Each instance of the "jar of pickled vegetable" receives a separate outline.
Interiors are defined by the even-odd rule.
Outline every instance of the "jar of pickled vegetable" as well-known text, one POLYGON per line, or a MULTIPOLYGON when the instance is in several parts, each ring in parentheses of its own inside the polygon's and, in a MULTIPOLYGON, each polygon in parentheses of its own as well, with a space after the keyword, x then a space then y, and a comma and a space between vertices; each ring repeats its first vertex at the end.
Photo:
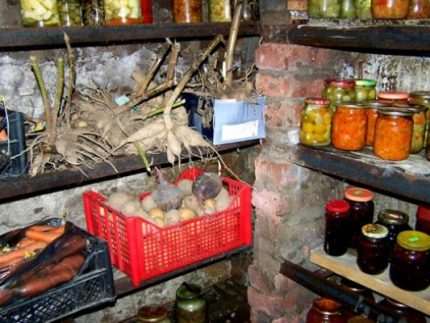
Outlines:
POLYGON ((359 104, 367 108, 367 121, 366 142, 366 146, 373 146, 376 121, 378 114, 378 110, 385 107, 387 107, 390 105, 374 101, 366 101, 368 102, 363 102, 359 104))
POLYGON ((387 91, 382 91, 378 93, 378 101, 383 103, 392 104, 408 104, 409 97, 409 93, 405 92, 387 91))
POLYGON ((406 17, 408 13, 410 0, 372 0, 371 11, 372 11, 372 15, 374 19, 402 19, 406 17))
POLYGON ((342 305, 334 300, 327 298, 321 297, 314 300, 311 308, 307 314, 306 323, 347 323, 347 318, 342 312, 342 305))
POLYGON ((300 142, 305 145, 316 146, 325 146, 330 144, 331 140, 331 124, 333 111, 330 107, 330 101, 323 98, 307 98, 301 114, 300 137, 300 142))
POLYGON ((430 18, 430 1, 428 0, 410 0, 410 3, 408 13, 406 18, 409 19, 426 19, 430 18))
POLYGON ((173 21, 176 23, 197 23, 202 22, 202 0, 172 0, 172 7, 173 21))
POLYGON ((356 17, 356 13, 355 4, 354 0, 342 0, 341 5, 341 9, 340 18, 351 19, 357 18, 356 17))
POLYGON ((355 98, 356 102, 360 102, 376 100, 376 81, 367 79, 362 79, 358 80, 355 80, 355 98))
POLYGON ((367 109, 361 105, 349 104, 337 104, 332 123, 332 143, 335 148, 351 151, 356 151, 364 149, 367 129, 367 109))
POLYGON ((334 109, 336 108, 336 104, 340 103, 344 103, 355 102, 355 92, 354 88, 355 86, 355 82, 350 80, 327 80, 323 94, 323 96, 331 101, 332 108, 334 109))
POLYGON ((426 108, 423 106, 419 106, 415 105, 415 106, 410 105, 407 109, 412 112, 413 126, 413 131, 411 145, 411 149, 410 153, 414 154, 415 153, 419 153, 423 149, 424 145, 425 134, 426 118, 426 108))
POLYGON ((371 7, 371 0, 355 0, 356 15, 358 19, 370 19, 372 18, 371 7))
POLYGON ((409 307, 404 304, 394 300, 390 298, 384 298, 381 302, 377 303, 382 306, 386 309, 391 313, 396 313, 402 318, 399 322, 408 323, 426 323, 426 316, 422 313, 409 307))
POLYGON ((408 111, 394 108, 390 109, 379 109, 375 127, 374 154, 381 159, 397 161, 409 158, 413 126, 412 113, 408 111))
POLYGON ((141 12, 142 22, 145 24, 150 24, 153 22, 152 7, 152 0, 141 0, 141 12))
POLYGON ((342 0, 308 0, 308 16, 311 18, 340 18, 342 0))
POLYGON ((212 22, 230 22, 232 18, 232 11, 231 4, 230 0, 209 0, 209 21, 212 22))
POLYGON ((350 237, 349 228, 349 212, 350 206, 346 201, 340 200, 331 200, 326 203, 325 222, 325 226, 324 249, 326 253, 332 256, 340 256, 346 253, 350 237))
POLYGON ((105 16, 106 24, 109 25, 135 24, 141 23, 141 11, 140 0, 105 0, 105 16))
POLYGON ((182 283, 182 285, 177 289, 176 294, 175 308, 176 318, 175 322, 180 323, 206 323, 208 318, 207 317, 207 301, 200 286, 194 284, 182 283))
POLYGON ((105 21, 104 0, 84 0, 82 1, 83 17, 83 21, 84 25, 95 26, 101 25, 105 25, 105 21))
POLYGON ((367 224, 362 227, 361 234, 358 240, 357 251, 357 257, 356 262, 361 271, 368 274, 376 275, 382 273, 388 266, 389 261, 388 246, 388 230, 385 226, 378 224, 367 224))
POLYGON ((391 262, 389 276, 394 285, 400 288, 411 291, 417 291, 425 289, 430 286, 430 236, 422 232, 410 230, 401 232, 397 235, 397 241, 394 247, 391 257, 391 262))
POLYGON ((83 24, 82 19, 82 11, 80 3, 80 0, 57 0, 58 5, 58 9, 60 21, 61 26, 80 26, 83 24))
POLYGON ((57 0, 20 0, 20 9, 22 21, 23 26, 28 27, 60 26, 60 23, 57 4, 57 0))
POLYGON ((410 97, 409 102, 414 105, 419 105, 427 107, 426 112, 426 125, 425 138, 424 145, 426 148, 429 144, 430 140, 430 134, 429 136, 430 130, 430 91, 415 91, 410 94, 410 97))

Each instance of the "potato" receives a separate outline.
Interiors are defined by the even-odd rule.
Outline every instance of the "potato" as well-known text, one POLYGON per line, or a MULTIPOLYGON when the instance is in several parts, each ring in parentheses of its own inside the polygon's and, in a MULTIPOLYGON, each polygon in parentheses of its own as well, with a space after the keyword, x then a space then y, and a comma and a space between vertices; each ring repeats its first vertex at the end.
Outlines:
POLYGON ((141 210, 142 210, 141 207, 139 200, 135 199, 131 200, 130 200, 120 206, 119 210, 123 213, 127 215, 135 215, 135 213, 141 210))
POLYGON ((204 202, 203 210, 203 214, 206 215, 208 215, 216 212, 216 200, 214 199, 206 199, 204 202))
POLYGON ((182 207, 183 207, 195 210, 199 209, 199 202, 196 196, 195 196, 191 194, 184 197, 182 201, 182 207))
POLYGON ((195 210, 189 208, 183 207, 179 209, 179 214, 182 222, 183 221, 188 220, 197 217, 197 214, 195 210))
POLYGON ((134 199, 134 196, 129 193, 123 192, 115 192, 108 196, 107 204, 114 209, 119 210, 120 210, 121 206, 127 202, 134 199))
POLYGON ((234 197, 232 196, 227 195, 225 198, 225 196, 221 197, 218 199, 216 199, 216 211, 222 211, 226 209, 232 201, 234 197))
POLYGON ((163 211, 163 210, 159 209, 161 208, 155 207, 157 208, 152 208, 148 213, 151 218, 155 220, 156 218, 160 218, 164 220, 165 215, 163 211))
POLYGON ((182 179, 177 183, 177 187, 186 195, 191 195, 192 193, 192 189, 193 181, 192 181, 188 179, 182 179))
POLYGON ((142 200, 141 201, 141 205, 144 211, 147 212, 153 208, 157 208, 157 204, 156 203, 151 195, 149 195, 142 200))
POLYGON ((180 222, 181 219, 179 211, 174 209, 169 211, 165 214, 165 221, 167 225, 174 225, 180 222))

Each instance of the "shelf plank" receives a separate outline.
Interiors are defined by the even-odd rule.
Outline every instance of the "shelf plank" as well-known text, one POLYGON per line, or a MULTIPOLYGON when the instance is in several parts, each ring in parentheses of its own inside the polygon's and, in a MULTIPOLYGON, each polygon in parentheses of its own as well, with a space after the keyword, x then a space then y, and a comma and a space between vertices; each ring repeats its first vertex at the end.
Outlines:
POLYGON ((345 277, 374 291, 396 300, 422 312, 430 316, 430 287, 423 291, 416 292, 412 292, 401 289, 393 285, 389 278, 388 269, 379 275, 369 275, 361 272, 356 263, 356 257, 350 249, 345 255, 338 257, 329 256, 324 251, 322 247, 312 250, 310 254, 310 261, 315 264, 327 269, 341 276, 345 277))
POLYGON ((430 203, 430 161, 427 161, 422 154, 411 155, 407 160, 395 162, 387 161, 382 160, 373 155, 371 149, 367 148, 359 152, 351 152, 341 151, 331 147, 325 147, 315 148, 298 145, 295 154, 291 154, 290 160, 295 163, 327 174, 347 179, 367 187, 372 187, 396 196, 405 197, 418 202, 430 203))
MULTIPOLYGON (((33 28, 6 28, 0 29, 0 49, 16 49, 34 47, 48 48, 65 47, 64 38, 64 31, 68 34, 71 40, 71 45, 89 45, 93 46, 100 45, 107 45, 115 43, 132 43, 133 41, 152 40, 168 38, 187 38, 194 39, 202 37, 211 37, 221 34, 225 36, 229 34, 230 27, 230 23, 207 23, 185 24, 146 24, 115 26, 96 26, 74 27, 55 27, 33 28)), ((259 22, 244 22, 240 24, 239 32, 239 36, 258 36, 260 31, 259 22)))

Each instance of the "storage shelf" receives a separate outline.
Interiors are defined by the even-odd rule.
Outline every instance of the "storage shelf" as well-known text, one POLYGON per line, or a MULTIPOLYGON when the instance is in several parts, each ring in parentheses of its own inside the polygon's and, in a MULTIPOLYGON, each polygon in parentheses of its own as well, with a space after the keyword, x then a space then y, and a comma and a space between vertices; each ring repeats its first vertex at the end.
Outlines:
POLYGON ((363 185, 367 187, 373 187, 382 191, 419 202, 430 203, 430 161, 426 160, 422 154, 411 155, 407 160, 395 162, 387 161, 382 160, 373 155, 372 150, 367 148, 359 152, 351 152, 341 151, 331 147, 314 148, 298 145, 295 154, 291 154, 291 161, 302 166, 310 168, 331 175, 347 179, 363 185))
MULTIPOLYGON (((6 28, 0 29, 0 49, 23 49, 27 50, 34 47, 47 48, 56 48, 65 46, 64 37, 64 33, 67 33, 73 46, 80 45, 96 46, 97 45, 107 45, 117 43, 130 43, 145 40, 154 40, 168 38, 187 38, 191 39, 208 37, 212 37, 221 34, 225 36, 229 35, 230 23, 207 23, 185 24, 171 24, 145 24, 118 26, 72 27, 18 28, 6 28)), ((240 24, 239 32, 239 36, 258 36, 260 32, 259 22, 244 22, 240 24)))
POLYGON ((329 256, 324 251, 322 247, 320 247, 310 252, 310 261, 315 264, 327 269, 341 276, 345 277, 374 291, 381 294, 396 300, 424 313, 430 316, 430 287, 423 291, 415 292, 406 291, 395 286, 390 281, 387 268, 382 274, 376 275, 369 275, 361 272, 356 263, 356 257, 350 249, 345 255, 338 257, 329 256))

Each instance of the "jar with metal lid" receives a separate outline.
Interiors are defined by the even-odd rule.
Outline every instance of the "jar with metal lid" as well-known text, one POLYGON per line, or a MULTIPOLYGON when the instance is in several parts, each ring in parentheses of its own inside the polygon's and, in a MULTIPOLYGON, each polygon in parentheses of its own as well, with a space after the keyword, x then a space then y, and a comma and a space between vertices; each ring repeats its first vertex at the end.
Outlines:
POLYGON ((426 323, 426 316, 422 313, 409 307, 408 306, 393 299, 389 298, 385 298, 378 303, 378 304, 382 306, 390 312, 394 313, 400 316, 399 322, 410 323, 426 323))
POLYGON ((158 307, 146 306, 139 309, 137 315, 137 322, 146 323, 170 323, 172 322, 168 315, 169 315, 168 310, 167 308, 163 307, 158 307))
POLYGON ((209 0, 209 21, 212 22, 230 22, 232 19, 232 14, 231 1, 229 0, 209 0))
POLYGON ((368 274, 376 275, 382 273, 388 266, 389 261, 388 246, 388 230, 384 225, 371 223, 363 226, 361 232, 361 234, 358 240, 357 249, 357 255, 356 262, 361 271, 368 274))
POLYGON ((346 253, 350 236, 349 229, 349 214, 350 206, 346 201, 340 200, 331 200, 326 203, 325 220, 325 226, 324 249, 326 253, 332 256, 340 256, 346 253))
POLYGON ((98 26, 105 25, 105 21, 104 0, 83 0, 82 2, 83 16, 83 24, 87 26, 98 26))
POLYGON ((340 18, 342 0, 307 0, 308 10, 308 14, 309 18, 340 18))
POLYGON ((141 0, 141 17, 142 23, 146 24, 150 24, 153 22, 152 5, 152 0, 141 0))
POLYGON ((408 101, 410 94, 407 92, 387 91, 380 91, 377 96, 378 96, 378 101, 383 103, 394 104, 408 104, 408 101))
POLYGON ((429 0, 410 0, 410 2, 407 16, 405 17, 408 19, 426 19, 430 18, 430 4, 429 0))
POLYGON ((355 92, 356 102, 362 102, 367 101, 376 100, 376 81, 368 79, 357 79, 359 80, 355 80, 355 92))
POLYGON ((378 114, 378 110, 389 106, 388 104, 381 103, 377 101, 366 101, 364 102, 358 103, 368 109, 366 110, 367 114, 367 120, 366 141, 366 146, 373 146, 374 142, 374 138, 376 121, 378 114))
POLYGON ((177 289, 176 294, 175 310, 177 323, 205 323, 208 321, 207 312, 207 302, 203 294, 202 290, 199 286, 194 284, 182 283, 182 285, 177 289))
POLYGON ((349 151, 357 151, 363 149, 366 141, 367 123, 367 108, 361 105, 351 104, 336 104, 336 110, 333 116, 332 127, 332 145, 336 148, 349 151))
POLYGON ((202 0, 172 0, 172 9, 173 21, 176 23, 198 23, 203 21, 202 14, 202 0))
POLYGON ((429 144, 430 140, 429 132, 430 134, 430 91, 415 91, 410 94, 410 98, 409 100, 410 104, 417 105, 425 106, 426 108, 426 127, 425 134, 424 145, 426 148, 429 144))
POLYGON ((410 1, 408 0, 372 0, 372 4, 371 8, 373 19, 402 19, 406 17, 408 13, 410 1))
POLYGON ((105 0, 105 20, 107 25, 118 25, 137 24, 141 23, 141 11, 140 0, 105 0))
POLYGON ((400 288, 411 291, 417 291, 425 289, 430 286, 430 236, 420 231, 408 230, 399 233, 391 256, 391 262, 389 276, 394 285, 400 288))
POLYGON ((319 297, 314 300, 311 308, 307 314, 306 323, 322 323, 320 322, 329 323, 346 323, 347 319, 342 311, 342 305, 334 300, 327 298, 323 297, 319 297))
POLYGON ((323 96, 324 97, 330 100, 333 109, 336 109, 336 104, 341 103, 347 103, 351 102, 351 103, 355 102, 355 89, 354 91, 355 83, 353 80, 326 80, 324 89, 323 96))
POLYGON ((393 108, 387 108, 378 110, 378 116, 376 121, 375 130, 374 148, 373 151, 376 156, 382 159, 396 161, 407 159, 409 157, 410 151, 413 127, 412 113, 406 110, 393 108))
POLYGON ((371 7, 371 0, 355 0, 356 15, 358 19, 370 19, 372 18, 371 7))
POLYGON ((355 187, 351 187, 345 190, 344 195, 345 201, 347 201, 350 207, 349 215, 350 231, 351 237, 349 245, 350 247, 355 248, 357 245, 358 238, 361 233, 361 229, 363 225, 373 222, 374 204, 373 200, 375 195, 369 190, 361 188, 355 187))
POLYGON ((43 1, 43 5, 39 0, 30 1, 26 0, 20 0, 20 11, 21 15, 22 25, 26 27, 35 27, 56 26, 60 26, 60 21, 58 11, 57 0, 51 0, 43 1))
POLYGON ((82 15, 82 10, 80 0, 57 0, 58 5, 58 9, 60 21, 61 26, 80 26, 83 24, 82 15))
POLYGON ((301 113, 301 119, 299 139, 302 144, 312 146, 325 146, 331 144, 331 126, 333 110, 330 107, 330 101, 323 98, 309 98, 305 100, 305 105, 301 113))
POLYGON ((415 230, 423 232, 430 235, 430 207, 425 205, 419 205, 417 208, 416 215, 416 219, 415 230))
POLYGON ((388 236, 389 244, 389 255, 391 255, 391 252, 397 239, 397 236, 400 232, 413 229, 408 224, 409 220, 409 216, 405 213, 401 211, 397 210, 389 209, 384 209, 379 212, 378 215, 377 223, 381 224, 388 228, 389 232, 388 236))

